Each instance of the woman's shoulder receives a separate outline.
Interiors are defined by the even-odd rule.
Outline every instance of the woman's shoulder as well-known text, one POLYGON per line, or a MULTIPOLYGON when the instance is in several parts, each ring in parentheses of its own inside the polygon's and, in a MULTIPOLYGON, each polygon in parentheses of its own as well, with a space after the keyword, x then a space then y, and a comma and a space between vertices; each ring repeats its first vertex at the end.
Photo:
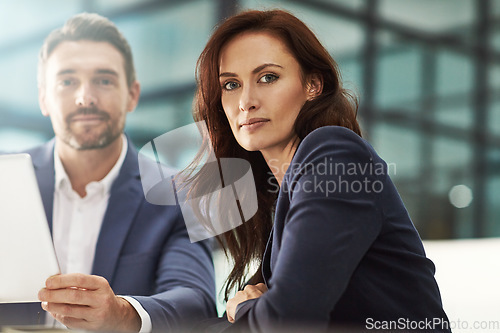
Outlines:
POLYGON ((307 145, 308 144, 312 144, 316 145, 321 144, 328 144, 333 142, 346 141, 351 141, 356 142, 360 144, 364 144, 366 142, 360 136, 353 131, 345 127, 339 126, 323 126, 312 131, 303 139, 302 143, 307 145))
POLYGON ((325 126, 317 129, 308 134, 301 142, 294 157, 295 160, 301 160, 314 158, 319 156, 330 155, 346 155, 357 156, 362 159, 372 159, 374 152, 370 145, 356 133, 347 128, 339 126, 325 126))

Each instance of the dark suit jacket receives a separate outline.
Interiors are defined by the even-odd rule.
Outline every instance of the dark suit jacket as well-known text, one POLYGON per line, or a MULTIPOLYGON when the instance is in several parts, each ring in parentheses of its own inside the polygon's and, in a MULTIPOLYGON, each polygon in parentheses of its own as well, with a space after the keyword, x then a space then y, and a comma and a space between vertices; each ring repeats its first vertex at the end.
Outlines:
POLYGON ((277 202, 273 232, 266 250, 263 265, 263 275, 269 291, 259 298, 240 303, 236 314, 237 326, 247 327, 252 332, 268 332, 271 328, 302 325, 323 329, 337 325, 372 328, 386 321, 400 321, 409 326, 407 319, 413 322, 441 320, 446 324, 433 326, 430 331, 446 331, 447 318, 442 306, 439 290, 434 278, 435 266, 425 255, 421 241, 393 184, 387 174, 387 166, 368 143, 353 132, 343 127, 329 126, 314 130, 301 142, 284 177, 277 202))
MULTIPOLYGON (((190 243, 179 206, 158 206, 150 204, 144 198, 139 172, 137 152, 129 141, 127 154, 119 174, 112 186, 108 206, 97 243, 92 273, 106 278, 117 295, 130 295, 138 300, 151 317, 153 330, 162 331, 194 323, 199 319, 215 316, 215 294, 214 271, 210 250, 205 242, 190 243)), ((28 151, 32 157, 49 225, 52 231, 52 215, 55 180, 54 175, 54 139, 46 144, 28 151)), ((25 324, 44 323, 45 313, 38 303, 0 305, 0 325, 25 324)))

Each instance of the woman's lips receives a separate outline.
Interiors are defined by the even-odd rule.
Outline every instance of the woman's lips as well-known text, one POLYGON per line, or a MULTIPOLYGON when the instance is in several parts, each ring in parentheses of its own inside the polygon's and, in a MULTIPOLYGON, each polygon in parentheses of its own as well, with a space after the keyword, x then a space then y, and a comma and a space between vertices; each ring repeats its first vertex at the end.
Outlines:
POLYGON ((240 128, 246 130, 254 130, 261 127, 267 123, 268 121, 269 123, 269 119, 261 118, 252 118, 240 124, 240 128))

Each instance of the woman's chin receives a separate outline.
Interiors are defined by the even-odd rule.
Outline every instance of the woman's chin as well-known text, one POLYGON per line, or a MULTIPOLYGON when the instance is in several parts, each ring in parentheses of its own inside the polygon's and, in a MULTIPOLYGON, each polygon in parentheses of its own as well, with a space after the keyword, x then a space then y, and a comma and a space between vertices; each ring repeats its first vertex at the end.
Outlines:
POLYGON ((237 140, 238 143, 241 147, 247 151, 251 152, 254 151, 258 151, 260 150, 260 146, 255 144, 253 141, 253 143, 245 140, 245 142, 239 141, 237 140))
POLYGON ((242 146, 245 150, 250 152, 255 151, 259 151, 261 150, 257 148, 252 146, 242 146))

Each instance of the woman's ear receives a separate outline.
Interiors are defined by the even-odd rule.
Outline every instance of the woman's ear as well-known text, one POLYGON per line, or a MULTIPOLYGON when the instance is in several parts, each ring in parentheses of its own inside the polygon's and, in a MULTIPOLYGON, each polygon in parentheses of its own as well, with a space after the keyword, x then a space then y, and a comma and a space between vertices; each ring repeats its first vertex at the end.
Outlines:
POLYGON ((307 89, 307 100, 310 101, 314 100, 314 99, 322 93, 323 85, 323 78, 321 74, 317 73, 313 73, 309 75, 308 75, 306 87, 307 89))

